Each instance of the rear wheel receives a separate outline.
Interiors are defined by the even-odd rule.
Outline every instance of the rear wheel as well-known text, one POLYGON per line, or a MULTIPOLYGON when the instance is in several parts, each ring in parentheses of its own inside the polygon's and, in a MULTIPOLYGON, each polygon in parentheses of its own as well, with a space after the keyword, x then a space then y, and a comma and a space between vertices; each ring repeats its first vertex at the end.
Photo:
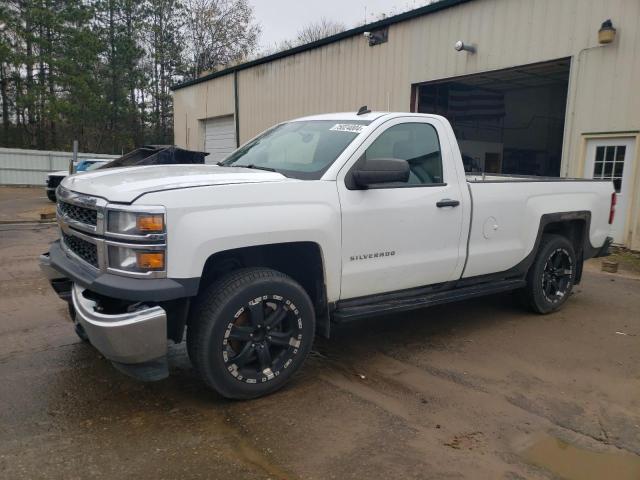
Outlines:
POLYGON ((264 268, 250 268, 233 272, 209 287, 201 293, 191 312, 187 334, 188 352, 194 366, 206 384, 227 398, 246 399, 262 396, 273 392, 283 386, 303 363, 312 345, 315 328, 315 319, 313 306, 305 290, 291 278, 279 272, 264 268))
POLYGON ((558 310, 566 301, 572 290, 576 276, 576 256, 572 243, 564 236, 549 234, 542 237, 536 258, 527 275, 527 284, 522 293, 527 306, 537 313, 546 314, 558 310))

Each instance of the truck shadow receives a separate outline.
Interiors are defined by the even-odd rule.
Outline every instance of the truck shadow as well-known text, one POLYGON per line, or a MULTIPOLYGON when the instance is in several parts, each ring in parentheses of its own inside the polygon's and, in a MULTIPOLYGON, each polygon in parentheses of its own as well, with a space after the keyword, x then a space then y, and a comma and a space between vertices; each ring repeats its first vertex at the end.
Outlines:
POLYGON ((455 343, 462 337, 469 335, 478 330, 489 329, 504 322, 527 321, 541 317, 524 309, 515 293, 503 293, 485 297, 430 307, 408 312, 364 318, 341 324, 332 325, 331 336, 329 340, 317 337, 315 347, 321 351, 328 350, 339 351, 356 340, 363 347, 375 348, 399 342, 419 343, 430 348, 443 349, 451 342, 455 343))

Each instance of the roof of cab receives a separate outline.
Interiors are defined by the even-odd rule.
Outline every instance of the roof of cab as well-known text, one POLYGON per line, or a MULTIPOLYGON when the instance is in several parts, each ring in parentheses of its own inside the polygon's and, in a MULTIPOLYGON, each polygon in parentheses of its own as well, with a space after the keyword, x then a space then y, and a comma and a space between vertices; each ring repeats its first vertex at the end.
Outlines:
POLYGON ((340 112, 336 113, 330 113, 314 115, 297 118, 291 121, 327 120, 334 121, 338 120, 343 121, 355 121, 362 120, 371 122, 383 116, 390 115, 392 114, 389 112, 371 112, 359 115, 355 112, 340 112))

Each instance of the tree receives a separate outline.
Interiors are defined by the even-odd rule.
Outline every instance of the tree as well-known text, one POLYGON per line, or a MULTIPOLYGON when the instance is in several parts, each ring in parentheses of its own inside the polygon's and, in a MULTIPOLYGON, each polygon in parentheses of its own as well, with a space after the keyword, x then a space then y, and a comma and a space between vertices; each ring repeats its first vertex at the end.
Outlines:
POLYGON ((181 15, 176 15, 175 11, 184 12, 182 5, 177 0, 149 0, 148 5, 147 16, 149 23, 145 39, 146 59, 145 70, 147 77, 146 95, 142 95, 143 99, 148 97, 150 105, 149 117, 151 125, 150 136, 153 143, 172 143, 172 108, 170 86, 177 80, 183 78, 184 65, 183 52, 184 36, 182 29, 184 22, 181 15))
POLYGON ((188 71, 189 76, 196 77, 205 71, 213 70, 221 66, 241 61, 255 50, 260 30, 259 26, 253 23, 253 11, 247 0, 185 0, 186 13, 185 34, 189 41, 187 45, 188 71))
POLYGON ((298 31, 295 38, 277 43, 269 47, 264 49, 254 58, 258 58, 266 56, 302 45, 314 42, 335 34, 345 31, 347 27, 343 23, 330 20, 323 17, 319 21, 310 23, 298 31))
POLYGON ((296 37, 296 44, 300 45, 314 42, 327 37, 337 34, 346 30, 346 25, 340 22, 333 21, 323 17, 319 21, 311 23, 299 30, 296 37))
POLYGON ((70 149, 73 140, 77 138, 83 151, 118 153, 146 143, 171 143, 173 139, 171 84, 196 76, 206 69, 213 69, 243 59, 255 49, 259 28, 253 23, 253 12, 247 0, 5 0, 0 3, 0 93, 1 111, 0 146, 48 149, 70 149))

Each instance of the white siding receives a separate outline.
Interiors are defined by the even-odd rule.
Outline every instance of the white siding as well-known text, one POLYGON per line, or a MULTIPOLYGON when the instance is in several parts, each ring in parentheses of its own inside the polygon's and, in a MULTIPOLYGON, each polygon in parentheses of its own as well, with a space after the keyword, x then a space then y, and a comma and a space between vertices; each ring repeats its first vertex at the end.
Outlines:
POLYGON ((205 158, 205 162, 209 164, 214 164, 224 159, 229 154, 236 149, 235 128, 234 116, 226 116, 224 117, 209 119, 204 121, 205 144, 205 151, 210 154, 205 158))

